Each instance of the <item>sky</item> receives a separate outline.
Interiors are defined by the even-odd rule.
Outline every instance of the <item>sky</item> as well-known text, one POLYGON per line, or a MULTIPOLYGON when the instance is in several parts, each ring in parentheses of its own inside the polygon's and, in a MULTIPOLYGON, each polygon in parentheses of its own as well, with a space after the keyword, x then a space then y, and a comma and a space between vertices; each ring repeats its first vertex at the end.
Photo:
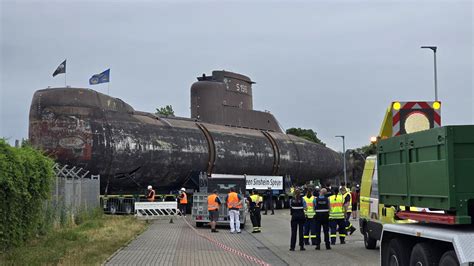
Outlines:
POLYGON ((135 110, 154 112, 156 107, 172 105, 176 115, 190 117, 190 85, 203 73, 210 75, 213 70, 226 70, 246 75, 256 82, 253 87, 254 110, 269 110, 285 129, 292 127, 310 128, 317 132, 319 138, 334 150, 342 150, 342 142, 334 135, 346 135, 346 148, 355 148, 368 144, 371 136, 377 135, 387 107, 394 100, 434 100, 433 54, 430 50, 420 49, 421 45, 438 45, 437 59, 439 98, 442 102, 442 124, 474 124, 473 43, 473 1, 238 1, 20 1, 0 0, 0 136, 11 141, 28 137, 28 113, 34 91, 48 87, 64 86, 65 75, 51 76, 62 60, 67 59, 67 85, 74 87, 88 87, 107 94, 108 84, 88 86, 90 76, 111 68, 110 95, 119 98, 132 105, 135 110))

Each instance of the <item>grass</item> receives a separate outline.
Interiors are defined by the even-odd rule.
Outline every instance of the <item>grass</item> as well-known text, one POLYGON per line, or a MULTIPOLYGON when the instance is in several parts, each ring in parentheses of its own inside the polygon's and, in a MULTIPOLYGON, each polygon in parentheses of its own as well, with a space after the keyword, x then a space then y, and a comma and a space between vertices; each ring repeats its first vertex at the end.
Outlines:
POLYGON ((5 253, 0 255, 0 265, 72 265, 100 265, 118 249, 137 235, 145 230, 147 222, 138 220, 131 216, 112 216, 102 215, 86 221, 79 225, 69 228, 53 231, 45 236, 39 238, 33 239, 28 243, 21 247, 12 249, 5 253))

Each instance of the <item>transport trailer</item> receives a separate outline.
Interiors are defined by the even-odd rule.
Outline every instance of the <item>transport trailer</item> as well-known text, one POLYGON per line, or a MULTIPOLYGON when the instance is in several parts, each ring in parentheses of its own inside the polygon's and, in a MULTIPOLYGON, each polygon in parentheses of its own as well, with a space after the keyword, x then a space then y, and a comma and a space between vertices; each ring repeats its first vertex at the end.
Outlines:
POLYGON ((474 227, 469 225, 462 225, 454 226, 450 225, 428 224, 385 224, 383 228, 380 251, 381 265, 432 265, 449 266, 454 265, 474 265, 474 227))

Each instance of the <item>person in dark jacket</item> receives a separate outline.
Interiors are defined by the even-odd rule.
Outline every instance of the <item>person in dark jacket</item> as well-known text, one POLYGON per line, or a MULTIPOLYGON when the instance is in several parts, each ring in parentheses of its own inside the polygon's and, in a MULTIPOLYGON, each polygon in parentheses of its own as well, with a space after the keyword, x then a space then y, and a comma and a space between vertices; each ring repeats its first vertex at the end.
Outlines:
POLYGON ((291 232, 290 251, 294 251, 296 243, 296 235, 298 232, 298 238, 299 242, 300 250, 305 250, 304 245, 303 228, 305 221, 304 205, 300 190, 296 189, 295 192, 295 196, 290 202, 291 226, 291 232))
POLYGON ((324 187, 323 189, 321 189, 318 197, 314 199, 315 213, 316 235, 316 250, 320 250, 321 236, 321 226, 323 229, 324 237, 324 241, 327 249, 331 249, 330 243, 329 226, 329 217, 330 205, 328 197, 326 195, 327 191, 324 187))
POLYGON ((273 196, 273 192, 271 188, 272 187, 268 187, 268 188, 265 193, 265 211, 264 215, 267 215, 267 213, 269 209, 270 208, 272 212, 271 215, 274 215, 274 211, 273 196))

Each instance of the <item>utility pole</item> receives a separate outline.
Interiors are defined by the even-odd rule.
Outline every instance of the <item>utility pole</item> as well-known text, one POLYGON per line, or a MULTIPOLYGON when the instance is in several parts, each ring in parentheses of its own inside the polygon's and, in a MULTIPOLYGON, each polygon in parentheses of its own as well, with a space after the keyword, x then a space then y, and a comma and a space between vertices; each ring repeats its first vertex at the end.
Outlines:
POLYGON ((342 138, 343 144, 343 159, 344 175, 344 181, 347 187, 347 180, 346 167, 346 163, 345 152, 346 154, 345 145, 345 136, 343 135, 338 135, 334 137, 338 137, 342 138))
POLYGON ((437 46, 421 46, 422 49, 431 49, 433 51, 434 55, 434 77, 435 95, 435 101, 438 101, 438 96, 437 79, 437 62, 436 58, 437 46))

